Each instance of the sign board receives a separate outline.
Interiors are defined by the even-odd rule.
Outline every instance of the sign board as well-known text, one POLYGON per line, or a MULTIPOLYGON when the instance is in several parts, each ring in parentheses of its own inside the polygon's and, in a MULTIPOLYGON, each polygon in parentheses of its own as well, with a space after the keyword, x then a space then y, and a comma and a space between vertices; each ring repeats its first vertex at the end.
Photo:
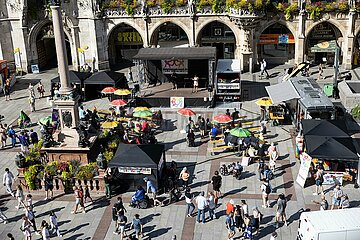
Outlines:
POLYGON ((184 108, 184 97, 170 97, 170 108, 184 108))
POLYGON ((311 48, 311 52, 335 52, 339 47, 337 45, 336 40, 331 40, 333 41, 324 41, 320 42, 312 47, 311 48))
POLYGON ((142 43, 142 39, 140 34, 137 32, 119 32, 117 36, 117 38, 118 42, 123 43, 142 43))
POLYGON ((309 168, 310 170, 311 162, 312 158, 306 153, 302 153, 300 156, 300 161, 301 163, 298 175, 296 181, 300 186, 304 187, 305 185, 306 180, 308 176, 309 168))
POLYGON ((338 184, 342 185, 343 179, 344 174, 339 172, 325 172, 323 176, 324 181, 323 184, 324 185, 333 185, 338 184))
POLYGON ((177 60, 172 59, 170 60, 162 60, 162 70, 164 74, 171 74, 175 72, 175 73, 180 74, 188 74, 188 60, 183 59, 177 60))
POLYGON ((35 65, 31 65, 31 69, 32 73, 38 74, 39 73, 39 69, 38 64, 33 64, 35 65))
POLYGON ((217 83, 217 85, 218 89, 222 90, 225 89, 223 90, 229 89, 236 90, 234 89, 239 90, 240 90, 240 83, 217 83))
POLYGON ((15 48, 14 50, 14 54, 15 64, 16 68, 22 68, 21 63, 20 48, 15 48))
POLYGON ((133 174, 142 174, 151 175, 151 168, 147 168, 133 167, 119 167, 118 169, 120 173, 133 174))
POLYGON ((259 44, 295 44, 294 36, 291 34, 261 34, 260 37, 259 44))

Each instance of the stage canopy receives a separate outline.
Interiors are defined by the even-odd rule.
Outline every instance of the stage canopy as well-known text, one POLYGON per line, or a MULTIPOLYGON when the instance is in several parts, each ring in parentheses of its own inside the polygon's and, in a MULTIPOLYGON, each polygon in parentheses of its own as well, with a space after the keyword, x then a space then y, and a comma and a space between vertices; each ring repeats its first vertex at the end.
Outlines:
MULTIPOLYGON (((110 85, 114 86, 124 78, 124 75, 125 74, 112 71, 102 71, 94 73, 91 77, 90 77, 84 81, 84 84, 87 85, 110 85)), ((122 88, 126 88, 128 87, 124 87, 122 88)))
POLYGON ((164 151, 164 145, 160 144, 148 144, 144 145, 126 144, 120 144, 113 158, 109 163, 109 167, 144 167, 148 168, 157 169, 159 163, 162 158, 164 151))
MULTIPOLYGON (((91 76, 91 73, 89 72, 85 72, 69 71, 70 83, 77 84, 81 84, 81 82, 85 80, 87 78, 91 76)), ((59 83, 60 81, 60 77, 58 76, 54 78, 51 81, 52 84, 59 83)))
POLYGON ((177 59, 216 59, 216 47, 196 47, 180 48, 176 48, 166 47, 164 48, 141 48, 138 53, 138 54, 133 57, 133 59, 144 60, 156 60, 177 59))
POLYGON ((340 120, 322 120, 308 119, 304 119, 306 120, 302 120, 303 132, 305 136, 309 135, 320 136, 337 137, 341 137, 345 138, 349 137, 348 131, 345 122, 340 120))
POLYGON ((310 155, 313 158, 321 159, 326 160, 339 160, 354 161, 358 161, 359 159, 352 137, 343 138, 343 137, 338 138, 334 137, 318 136, 305 136, 306 153, 310 155))
POLYGON ((275 85, 267 86, 265 88, 267 92, 273 103, 273 104, 277 104, 282 102, 294 99, 299 99, 300 97, 298 93, 293 86, 290 81, 286 81, 275 85))

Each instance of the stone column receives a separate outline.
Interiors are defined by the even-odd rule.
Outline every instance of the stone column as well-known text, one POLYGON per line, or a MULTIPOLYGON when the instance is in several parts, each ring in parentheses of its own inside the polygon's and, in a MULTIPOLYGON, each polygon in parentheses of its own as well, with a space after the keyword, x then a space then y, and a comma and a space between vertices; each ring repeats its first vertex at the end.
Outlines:
POLYGON ((343 40, 344 47, 342 48, 343 54, 343 62, 342 64, 346 70, 348 70, 352 69, 353 59, 354 45, 355 47, 354 41, 356 41, 355 34, 354 36, 355 22, 355 18, 356 12, 352 9, 351 9, 348 16, 348 29, 346 38, 344 35, 344 42, 343 40))
POLYGON ((51 6, 52 12, 53 25, 55 41, 57 58, 58 62, 58 68, 61 86, 59 90, 61 95, 68 95, 71 91, 70 83, 69 78, 69 70, 68 66, 66 49, 64 32, 63 27, 62 17, 61 13, 60 6, 51 6))

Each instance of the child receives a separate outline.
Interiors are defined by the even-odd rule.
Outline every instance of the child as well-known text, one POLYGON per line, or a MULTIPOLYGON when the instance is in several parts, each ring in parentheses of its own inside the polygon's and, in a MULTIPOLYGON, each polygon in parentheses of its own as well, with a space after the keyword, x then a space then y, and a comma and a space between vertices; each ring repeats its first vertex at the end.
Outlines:
POLYGON ((49 219, 51 228, 50 229, 51 231, 55 231, 58 237, 62 237, 62 235, 60 233, 58 226, 57 217, 55 213, 53 212, 55 211, 51 211, 50 214, 50 215, 49 219))
POLYGON ((17 187, 16 194, 17 195, 15 195, 18 201, 18 206, 17 204, 16 208, 19 209, 24 200, 24 196, 23 191, 21 185, 18 185, 17 187))
POLYGON ((30 194, 29 193, 26 197, 26 202, 28 207, 32 210, 33 210, 33 208, 32 195, 30 194))
POLYGON ((84 192, 84 201, 86 204, 86 199, 89 198, 91 202, 92 203, 93 203, 93 199, 91 198, 89 189, 88 185, 85 185, 84 192))

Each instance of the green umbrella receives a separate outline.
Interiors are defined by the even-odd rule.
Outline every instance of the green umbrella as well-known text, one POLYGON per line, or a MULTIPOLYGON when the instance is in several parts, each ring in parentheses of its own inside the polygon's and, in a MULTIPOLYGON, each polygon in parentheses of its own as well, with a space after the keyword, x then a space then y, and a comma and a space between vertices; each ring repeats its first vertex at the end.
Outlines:
POLYGON ((38 123, 44 125, 46 125, 52 123, 52 117, 50 116, 46 117, 44 117, 39 120, 38 123))
POLYGON ((251 132, 249 130, 237 127, 235 128, 231 130, 230 129, 230 134, 237 137, 247 137, 251 135, 251 132))
POLYGON ((152 116, 152 112, 148 110, 141 110, 143 111, 138 111, 133 113, 133 117, 144 118, 150 117, 152 116))

